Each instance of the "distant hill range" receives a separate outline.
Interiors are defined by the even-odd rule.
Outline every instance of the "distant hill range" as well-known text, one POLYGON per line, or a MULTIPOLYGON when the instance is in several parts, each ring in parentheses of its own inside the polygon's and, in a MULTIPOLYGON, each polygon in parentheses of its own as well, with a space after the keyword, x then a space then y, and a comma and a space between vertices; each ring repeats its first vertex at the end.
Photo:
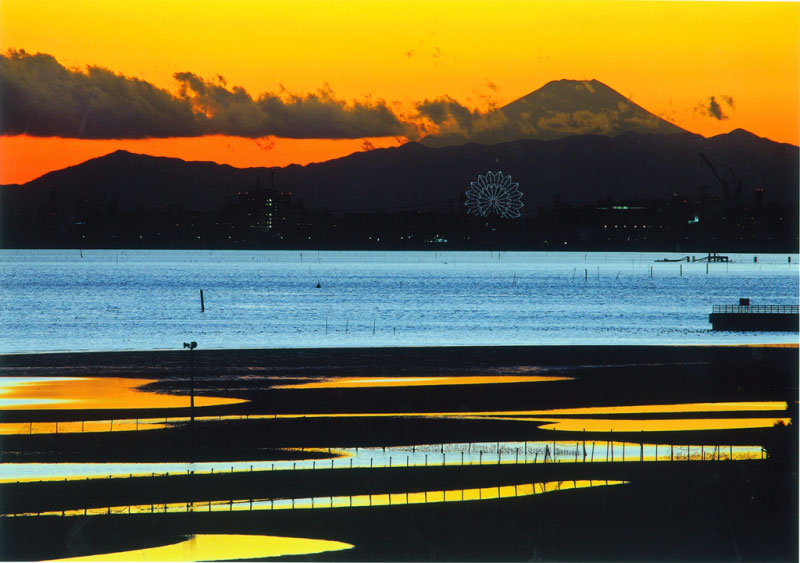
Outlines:
POLYGON ((476 176, 495 169, 511 175, 525 196, 523 214, 535 213, 540 206, 549 206, 555 199, 568 203, 672 198, 674 194, 692 198, 705 196, 724 200, 725 182, 731 199, 741 184, 740 197, 751 202, 755 188, 763 189, 764 201, 796 202, 798 198, 798 148, 757 137, 741 129, 707 139, 693 134, 646 135, 628 132, 614 137, 599 135, 578 135, 550 141, 523 140, 492 145, 469 144, 435 149, 411 142, 396 148, 372 150, 321 163, 304 166, 240 169, 208 162, 188 162, 178 159, 139 155, 120 151, 45 175, 27 184, 2 187, 4 212, 25 213, 56 198, 59 206, 71 211, 80 200, 90 208, 114 205, 119 211, 174 206, 206 212, 237 201, 237 193, 263 187, 292 193, 292 200, 311 210, 328 209, 331 213, 418 210, 448 211, 461 206, 461 194, 476 176), (723 181, 715 177, 712 166, 723 181))
POLYGON ((550 140, 569 136, 591 134, 614 136, 628 132, 647 134, 664 134, 687 133, 687 131, 654 115, 599 81, 558 80, 550 82, 541 88, 507 105, 479 116, 464 116, 438 134, 425 137, 420 141, 427 146, 437 147, 475 142, 486 144, 502 143, 523 139, 550 140))
MULTIPOLYGON (((147 224, 159 224, 156 234, 167 245, 164 229, 202 226, 206 231, 168 235, 199 240, 211 229, 217 241, 235 240, 244 230, 283 240, 272 220, 295 226, 295 240, 312 240, 312 235, 329 239, 342 231, 340 218, 350 214, 349 241, 371 240, 352 214, 396 215, 394 234, 406 241, 411 233, 401 234, 411 220, 404 213, 428 214, 429 218, 419 228, 438 238, 436 225, 465 215, 464 193, 479 174, 497 170, 511 176, 523 194, 522 220, 531 222, 529 231, 508 234, 521 247, 533 237, 550 240, 553 236, 533 230, 546 211, 561 207, 601 206, 612 202, 679 201, 698 207, 679 211, 672 220, 678 226, 697 216, 714 218, 715 225, 729 229, 726 240, 738 240, 736 230, 745 214, 750 217, 749 238, 768 248, 772 236, 763 225, 783 220, 782 240, 792 248, 797 245, 796 228, 788 229, 789 215, 776 207, 797 211, 800 163, 798 147, 774 142, 740 129, 710 138, 689 133, 645 111, 600 82, 557 81, 487 115, 460 133, 449 133, 396 147, 356 153, 343 158, 301 166, 239 169, 226 165, 117 152, 48 174, 26 184, 0 187, 0 246, 46 245, 91 239, 100 245, 109 236, 126 244, 146 239, 147 224), (284 194, 271 215, 253 219, 263 211, 264 193, 284 194), (773 206, 770 216, 748 213, 747 206, 773 206)), ((603 245, 603 219, 582 217, 573 220, 585 223, 571 237, 586 241, 590 230, 596 245, 603 245)), ((464 221, 450 225, 466 242, 478 221, 468 227, 464 221)), ((704 219, 704 240, 715 240, 716 227, 704 219)), ((666 247, 685 237, 676 229, 666 247)), ((371 232, 379 232, 386 221, 376 220, 371 232)), ((553 216, 553 226, 572 220, 553 216)), ((654 208, 650 222, 665 214, 654 208)), ((652 239, 641 238, 644 249, 652 239)))

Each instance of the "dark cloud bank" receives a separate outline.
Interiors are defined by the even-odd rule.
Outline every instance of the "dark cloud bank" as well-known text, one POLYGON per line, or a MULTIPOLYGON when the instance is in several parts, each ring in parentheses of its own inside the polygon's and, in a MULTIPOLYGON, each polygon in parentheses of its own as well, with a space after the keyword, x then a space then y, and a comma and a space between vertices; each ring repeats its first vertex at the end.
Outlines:
POLYGON ((85 72, 65 68, 49 54, 31 55, 20 49, 0 56, 0 134, 100 139, 117 138, 178 137, 218 134, 255 138, 272 135, 293 138, 352 138, 408 135, 413 130, 391 111, 383 101, 347 103, 337 99, 329 88, 303 95, 263 93, 255 99, 241 87, 228 87, 221 76, 209 81, 187 71, 174 74, 180 88, 177 96, 139 79, 126 77, 103 68, 90 66, 85 72))

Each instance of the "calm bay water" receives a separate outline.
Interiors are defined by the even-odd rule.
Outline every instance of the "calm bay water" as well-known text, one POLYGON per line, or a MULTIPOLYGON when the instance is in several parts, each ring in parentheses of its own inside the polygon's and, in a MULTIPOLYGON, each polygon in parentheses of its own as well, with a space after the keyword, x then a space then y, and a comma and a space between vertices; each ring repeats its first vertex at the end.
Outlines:
POLYGON ((739 297, 749 297, 752 304, 798 304, 798 255, 774 255, 731 255, 732 264, 695 263, 656 263, 656 259, 681 257, 664 253, 349 252, 281 251, 145 251, 77 250, 0 250, 0 353, 59 351, 179 349, 184 341, 196 340, 201 348, 261 348, 467 345, 797 343, 797 333, 744 333, 712 332, 707 318, 713 304, 736 304, 739 297), (204 289, 206 311, 201 314, 199 290, 204 289))

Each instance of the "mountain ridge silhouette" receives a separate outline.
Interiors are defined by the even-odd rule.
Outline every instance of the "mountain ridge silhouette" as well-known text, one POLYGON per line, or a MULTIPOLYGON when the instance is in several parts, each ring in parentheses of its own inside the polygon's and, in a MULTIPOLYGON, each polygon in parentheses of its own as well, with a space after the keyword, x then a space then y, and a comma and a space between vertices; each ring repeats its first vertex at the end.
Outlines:
POLYGON ((741 130, 707 139, 695 134, 642 135, 631 131, 614 137, 599 135, 579 135, 549 141, 522 140, 492 145, 471 144, 434 148, 416 143, 358 153, 321 163, 267 168, 239 168, 211 162, 196 162, 117 151, 62 170, 51 172, 26 184, 2 187, 2 208, 22 212, 50 202, 68 211, 80 201, 91 207, 117 206, 120 210, 174 206, 205 211, 236 204, 239 192, 272 187, 279 192, 292 192, 292 199, 308 209, 347 213, 410 210, 451 210, 459 207, 461 195, 478 174, 497 169, 511 175, 525 195, 524 214, 534 213, 539 206, 549 206, 555 197, 566 203, 592 203, 602 200, 670 199, 675 193, 695 198, 702 192, 722 198, 720 184, 698 155, 705 154, 722 166, 728 166, 743 185, 745 197, 751 198, 755 188, 763 188, 766 201, 798 201, 798 146, 777 143, 741 130))

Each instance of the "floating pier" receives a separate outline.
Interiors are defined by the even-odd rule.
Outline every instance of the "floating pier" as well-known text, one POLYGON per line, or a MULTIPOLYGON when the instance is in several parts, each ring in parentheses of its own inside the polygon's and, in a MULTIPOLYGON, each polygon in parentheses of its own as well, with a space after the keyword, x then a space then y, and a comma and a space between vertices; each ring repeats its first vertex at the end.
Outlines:
POLYGON ((800 318, 798 311, 798 305, 750 305, 749 299, 740 299, 740 305, 716 305, 712 307, 712 312, 709 316, 709 321, 712 325, 712 330, 737 331, 774 331, 799 332, 800 318))
POLYGON ((724 263, 730 262, 729 256, 719 255, 716 252, 712 253, 708 253, 708 256, 697 261, 704 261, 716 263, 719 262, 726 262, 724 263))
MULTIPOLYGON (((716 253, 708 253, 708 255, 697 260, 695 256, 689 256, 689 255, 682 257, 673 259, 667 258, 654 260, 657 262, 703 262, 714 263, 723 262, 725 263, 732 262, 728 256, 720 255, 716 253)), ((757 262, 757 257, 754 261, 757 262)), ((791 263, 791 258, 789 260, 791 263)))

